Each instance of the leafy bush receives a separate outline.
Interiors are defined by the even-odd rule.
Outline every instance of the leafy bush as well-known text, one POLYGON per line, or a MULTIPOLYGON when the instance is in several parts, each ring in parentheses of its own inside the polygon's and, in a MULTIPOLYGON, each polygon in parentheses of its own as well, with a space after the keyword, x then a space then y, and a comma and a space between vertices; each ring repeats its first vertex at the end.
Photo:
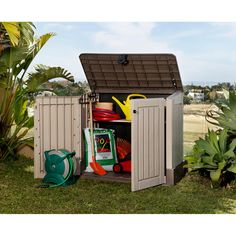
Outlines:
POLYGON ((191 98, 186 95, 184 95, 183 98, 183 102, 186 106, 187 105, 191 104, 192 100, 192 98, 191 98))
POLYGON ((210 123, 226 129, 232 134, 236 134, 236 96, 235 92, 229 92, 225 90, 224 91, 224 95, 225 99, 222 99, 214 104, 217 106, 218 110, 213 109, 209 109, 206 113, 206 120, 210 123))
POLYGON ((18 23, 16 22, 0 22, 0 160, 9 157, 15 157, 17 151, 20 146, 25 144, 33 146, 33 137, 27 137, 29 130, 34 127, 33 117, 30 117, 28 113, 28 107, 33 105, 32 95, 40 91, 47 90, 41 87, 43 84, 54 78, 63 78, 70 81, 74 81, 73 76, 66 70, 60 67, 49 67, 41 65, 35 67, 36 72, 30 73, 26 73, 33 60, 37 54, 50 38, 54 36, 54 33, 49 33, 37 38, 34 35, 34 24, 27 22, 18 23))
POLYGON ((184 166, 190 171, 195 171, 197 170, 209 172, 210 177, 213 185, 225 185, 225 182, 229 182, 226 177, 228 172, 236 173, 236 139, 230 140, 229 136, 226 129, 223 130, 219 130, 217 135, 216 132, 208 130, 208 132, 205 136, 205 139, 200 139, 196 141, 194 146, 192 155, 185 157, 186 162, 188 163, 184 166))

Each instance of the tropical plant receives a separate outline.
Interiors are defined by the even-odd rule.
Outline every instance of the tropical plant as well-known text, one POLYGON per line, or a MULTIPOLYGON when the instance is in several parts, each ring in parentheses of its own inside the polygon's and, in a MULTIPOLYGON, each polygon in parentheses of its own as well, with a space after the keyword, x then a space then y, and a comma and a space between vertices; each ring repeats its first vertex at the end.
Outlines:
POLYGON ((14 22, 8 23, 3 21, 0 25, 0 159, 5 159, 8 157, 14 157, 19 147, 24 144, 33 145, 33 138, 26 136, 31 128, 33 127, 33 117, 30 117, 28 113, 28 107, 33 105, 33 101, 29 99, 34 93, 45 90, 41 85, 55 78, 63 78, 70 81, 74 81, 73 76, 66 70, 60 67, 49 67, 41 65, 36 66, 34 72, 26 73, 33 60, 38 53, 48 40, 56 34, 48 33, 38 38, 34 37, 34 25, 28 22, 18 23, 14 22))
POLYGON ((30 22, 1 22, 0 25, 0 55, 3 50, 12 46, 19 46, 32 43, 34 40, 34 25, 30 22))
POLYGON ((213 184, 218 183, 222 183, 226 180, 225 176, 229 173, 227 172, 236 173, 236 138, 231 141, 226 129, 218 130, 218 134, 212 130, 212 131, 208 130, 208 132, 205 136, 205 139, 200 139, 196 141, 194 146, 192 155, 185 157, 186 162, 188 163, 184 166, 190 171, 203 170, 209 173, 211 179, 213 184))
POLYGON ((224 99, 219 100, 221 101, 215 102, 215 104, 218 109, 209 109, 206 113, 206 120, 210 123, 218 126, 222 128, 228 129, 228 131, 232 134, 236 134, 236 96, 235 92, 230 92, 226 90, 222 90, 224 91, 224 99))

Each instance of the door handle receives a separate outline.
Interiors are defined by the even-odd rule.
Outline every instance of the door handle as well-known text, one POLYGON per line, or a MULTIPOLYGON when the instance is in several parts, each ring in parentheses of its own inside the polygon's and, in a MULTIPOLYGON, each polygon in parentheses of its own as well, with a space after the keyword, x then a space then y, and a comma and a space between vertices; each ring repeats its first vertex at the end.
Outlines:
POLYGON ((133 114, 136 114, 137 112, 137 110, 133 110, 133 114))

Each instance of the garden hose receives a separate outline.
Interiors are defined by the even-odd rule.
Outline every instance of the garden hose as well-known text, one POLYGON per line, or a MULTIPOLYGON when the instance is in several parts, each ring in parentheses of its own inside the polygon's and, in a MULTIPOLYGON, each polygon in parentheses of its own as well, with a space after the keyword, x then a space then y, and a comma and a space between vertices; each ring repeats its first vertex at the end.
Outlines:
POLYGON ((120 119, 120 115, 117 113, 113 111, 106 109, 99 108, 95 108, 94 110, 93 108, 93 119, 97 121, 109 121, 116 120, 120 119))
MULTIPOLYGON (((49 184, 45 184, 37 186, 37 187, 42 188, 53 188, 61 186, 65 183, 67 182, 67 181, 71 176, 73 172, 74 168, 74 164, 72 158, 74 156, 75 152, 72 152, 65 156, 66 157, 62 159, 58 162, 64 161, 62 160, 67 159, 69 164, 69 169, 68 173, 63 181, 59 183, 51 185, 49 184)), ((58 164, 57 162, 54 164, 58 164)))
POLYGON ((70 169, 68 174, 63 182, 59 183, 60 184, 49 185, 49 188, 53 188, 58 187, 62 185, 68 180, 71 175, 73 171, 73 160, 70 158, 68 158, 69 164, 69 169, 70 169))

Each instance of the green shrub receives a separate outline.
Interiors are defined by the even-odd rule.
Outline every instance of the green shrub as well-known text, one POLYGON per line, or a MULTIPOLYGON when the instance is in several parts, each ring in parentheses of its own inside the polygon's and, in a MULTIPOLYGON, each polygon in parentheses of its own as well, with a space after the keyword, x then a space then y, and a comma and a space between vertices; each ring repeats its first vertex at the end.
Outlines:
POLYGON ((233 173, 233 176, 236 172, 236 138, 231 140, 226 129, 218 130, 218 133, 208 130, 208 132, 205 136, 205 139, 200 138, 199 140, 195 141, 195 145, 194 145, 192 154, 186 157, 185 158, 187 164, 183 167, 188 168, 189 172, 198 170, 199 171, 208 173, 211 179, 213 186, 220 185, 226 185, 231 180, 228 180, 227 176, 229 173, 233 173))
POLYGON ((234 134, 236 134, 236 96, 235 92, 229 92, 225 90, 224 91, 224 99, 218 100, 215 104, 218 108, 218 110, 213 109, 209 109, 206 113, 206 120, 211 124, 219 126, 219 127, 227 129, 229 133, 234 134))

